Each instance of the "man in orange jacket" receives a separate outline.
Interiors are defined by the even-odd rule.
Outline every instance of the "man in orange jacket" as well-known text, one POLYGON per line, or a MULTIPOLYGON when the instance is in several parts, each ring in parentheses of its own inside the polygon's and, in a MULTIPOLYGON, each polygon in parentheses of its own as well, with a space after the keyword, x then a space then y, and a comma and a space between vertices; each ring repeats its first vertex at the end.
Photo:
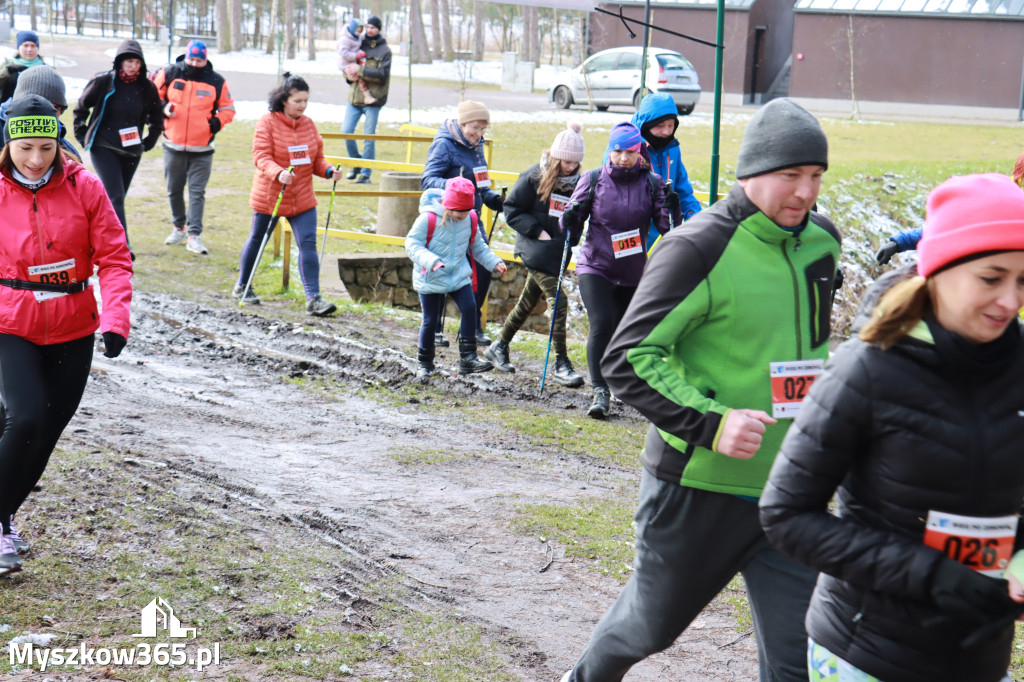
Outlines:
POLYGON ((164 243, 170 245, 186 242, 187 251, 206 255, 209 251, 200 239, 205 203, 205 189, 211 172, 215 135, 235 117, 235 106, 224 77, 215 72, 207 58, 207 47, 201 40, 191 40, 175 63, 159 70, 153 78, 164 106, 165 124, 163 145, 165 178, 174 228, 164 243), (187 182, 190 201, 186 209, 183 194, 187 182))

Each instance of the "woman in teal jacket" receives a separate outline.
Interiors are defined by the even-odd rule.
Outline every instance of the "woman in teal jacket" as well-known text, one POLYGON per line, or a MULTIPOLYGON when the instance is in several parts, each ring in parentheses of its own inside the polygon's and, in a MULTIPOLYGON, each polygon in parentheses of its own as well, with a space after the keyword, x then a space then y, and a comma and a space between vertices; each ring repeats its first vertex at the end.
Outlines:
POLYGON ((478 232, 478 220, 474 211, 475 185, 462 177, 448 180, 445 190, 429 189, 421 195, 419 216, 414 223, 405 241, 405 248, 413 263, 413 287, 419 294, 423 316, 418 348, 419 378, 426 378, 434 373, 435 338, 434 332, 449 295, 456 303, 462 313, 459 344, 461 375, 492 370, 492 363, 478 359, 476 352, 477 319, 474 293, 477 288, 477 268, 481 266, 500 275, 506 271, 505 263, 492 251, 478 232))

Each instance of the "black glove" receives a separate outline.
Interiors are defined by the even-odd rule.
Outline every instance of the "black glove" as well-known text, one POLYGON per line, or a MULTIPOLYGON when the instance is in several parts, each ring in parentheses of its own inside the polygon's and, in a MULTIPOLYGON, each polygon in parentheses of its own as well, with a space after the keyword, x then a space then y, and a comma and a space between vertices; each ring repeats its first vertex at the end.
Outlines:
POLYGON ((127 342, 126 338, 114 332, 109 331, 101 333, 104 345, 104 355, 109 358, 114 358, 119 356, 127 342))
MULTIPOLYGON (((1014 613, 1020 613, 1021 605, 1013 601, 1008 595, 1008 584, 1006 580, 987 577, 949 558, 942 558, 931 576, 930 594, 935 605, 959 624, 977 629, 987 626, 994 621, 1003 619, 1014 613)), ((950 621, 941 618, 933 625, 942 625, 950 621)))
POLYGON ((564 210, 561 219, 564 227, 567 233, 579 226, 580 221, 580 206, 578 203, 572 202, 564 210))
POLYGON ((209 120, 209 127, 211 134, 215 134, 219 132, 222 126, 220 119, 215 116, 209 120))
POLYGON ((680 199, 677 193, 670 189, 666 188, 664 195, 664 204, 667 211, 674 215, 680 210, 680 199))
POLYGON ((496 212, 503 212, 503 201, 500 194, 491 190, 484 198, 483 201, 487 207, 496 212))
POLYGON ((876 256, 877 265, 886 265, 899 250, 898 244, 894 241, 890 240, 877 251, 876 256))
POLYGON ((159 140, 159 136, 151 137, 153 138, 148 137, 143 140, 143 147, 145 152, 151 151, 155 146, 159 140))

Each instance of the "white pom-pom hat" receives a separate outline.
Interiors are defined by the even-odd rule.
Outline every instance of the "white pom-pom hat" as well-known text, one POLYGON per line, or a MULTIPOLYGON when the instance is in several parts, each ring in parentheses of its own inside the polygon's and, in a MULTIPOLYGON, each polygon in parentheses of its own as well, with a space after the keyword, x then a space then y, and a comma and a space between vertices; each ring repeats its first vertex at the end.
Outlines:
POLYGON ((582 134, 582 124, 574 121, 567 125, 567 129, 559 133, 555 138, 549 150, 549 155, 554 158, 565 161, 581 162, 584 157, 584 140, 582 134))

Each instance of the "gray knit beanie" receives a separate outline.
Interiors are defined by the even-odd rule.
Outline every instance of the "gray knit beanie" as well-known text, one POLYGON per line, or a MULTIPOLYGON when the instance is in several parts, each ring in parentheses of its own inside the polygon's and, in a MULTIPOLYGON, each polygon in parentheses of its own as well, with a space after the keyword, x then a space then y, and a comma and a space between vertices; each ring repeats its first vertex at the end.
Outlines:
POLYGON ((790 98, 773 99, 753 115, 745 131, 737 161, 735 174, 738 180, 803 165, 818 165, 828 168, 828 144, 824 131, 815 117, 790 98))
POLYGON ((37 65, 24 70, 19 76, 13 95, 14 100, 29 94, 35 94, 41 96, 56 107, 67 108, 65 83, 57 71, 49 65, 37 65))

